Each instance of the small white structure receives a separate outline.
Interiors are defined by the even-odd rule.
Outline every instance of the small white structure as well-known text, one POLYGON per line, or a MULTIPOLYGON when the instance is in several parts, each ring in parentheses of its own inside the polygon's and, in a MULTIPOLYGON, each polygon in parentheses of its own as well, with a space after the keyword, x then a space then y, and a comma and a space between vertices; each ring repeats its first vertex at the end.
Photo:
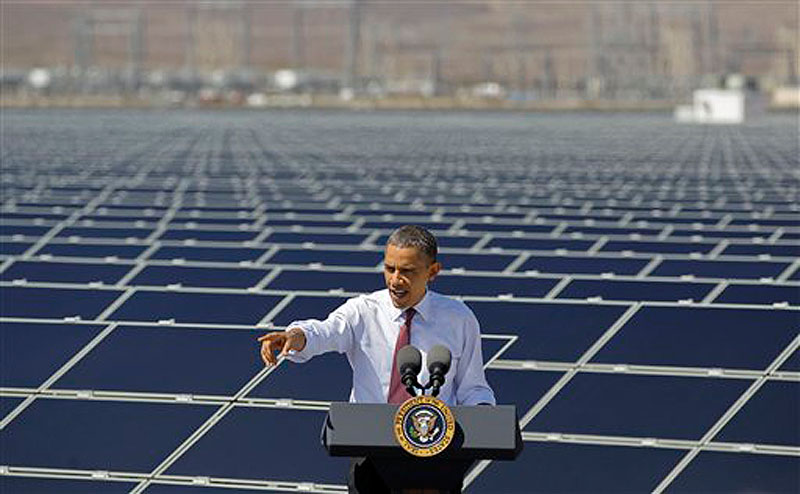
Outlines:
POLYGON ((739 124, 744 121, 745 111, 745 96, 743 91, 739 90, 715 89, 700 89, 693 92, 693 104, 689 106, 678 106, 675 111, 675 119, 680 122, 688 123, 719 124, 739 124))

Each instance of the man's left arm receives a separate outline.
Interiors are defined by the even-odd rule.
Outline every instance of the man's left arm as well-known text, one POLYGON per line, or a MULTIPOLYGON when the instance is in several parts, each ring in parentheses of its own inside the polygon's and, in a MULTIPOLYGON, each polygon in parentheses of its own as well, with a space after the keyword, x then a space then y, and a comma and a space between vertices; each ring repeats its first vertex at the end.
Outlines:
POLYGON ((494 393, 486 380, 483 363, 479 324, 473 313, 469 310, 469 317, 466 318, 464 332, 464 348, 456 370, 455 381, 456 402, 460 405, 496 404, 494 393))

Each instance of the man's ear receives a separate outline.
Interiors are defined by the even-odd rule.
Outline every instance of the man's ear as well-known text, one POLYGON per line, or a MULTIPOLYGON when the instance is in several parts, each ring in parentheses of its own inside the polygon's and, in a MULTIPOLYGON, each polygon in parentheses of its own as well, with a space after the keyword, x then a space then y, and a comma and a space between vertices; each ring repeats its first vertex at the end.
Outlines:
POLYGON ((438 262, 433 262, 429 267, 428 276, 429 274, 429 281, 433 281, 437 275, 438 275, 442 268, 442 264, 438 262))

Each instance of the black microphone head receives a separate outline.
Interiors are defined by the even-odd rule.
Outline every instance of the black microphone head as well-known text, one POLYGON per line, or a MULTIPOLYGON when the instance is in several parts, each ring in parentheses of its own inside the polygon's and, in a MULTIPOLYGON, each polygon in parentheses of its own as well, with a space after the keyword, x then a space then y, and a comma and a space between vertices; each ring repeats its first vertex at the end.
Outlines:
POLYGON ((413 373, 414 376, 418 375, 422 366, 422 357, 420 351, 415 347, 411 345, 406 345, 397 352, 396 362, 397 360, 397 367, 401 375, 405 375, 407 373, 413 373))
POLYGON ((442 345, 435 345, 430 350, 427 355, 428 369, 431 375, 438 373, 442 375, 446 374, 450 368, 451 360, 451 353, 448 348, 442 345))

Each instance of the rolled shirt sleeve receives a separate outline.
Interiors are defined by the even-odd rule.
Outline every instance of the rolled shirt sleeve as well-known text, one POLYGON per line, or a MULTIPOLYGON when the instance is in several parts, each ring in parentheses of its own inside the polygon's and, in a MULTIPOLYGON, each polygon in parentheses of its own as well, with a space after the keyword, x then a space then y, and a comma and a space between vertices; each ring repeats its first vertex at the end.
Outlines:
POLYGON ((357 298, 349 300, 329 314, 325 320, 308 319, 294 321, 287 325, 287 329, 297 327, 303 330, 306 338, 306 345, 302 351, 290 353, 287 358, 291 361, 298 363, 303 363, 318 355, 328 352, 334 351, 345 354, 353 345, 353 325, 359 316, 356 305, 357 298))
POLYGON ((483 366, 483 362, 479 323, 470 309, 469 316, 465 318, 464 338, 464 347, 462 357, 459 361, 455 379, 456 402, 460 405, 476 405, 482 403, 496 405, 496 400, 493 391, 487 382, 483 366))

